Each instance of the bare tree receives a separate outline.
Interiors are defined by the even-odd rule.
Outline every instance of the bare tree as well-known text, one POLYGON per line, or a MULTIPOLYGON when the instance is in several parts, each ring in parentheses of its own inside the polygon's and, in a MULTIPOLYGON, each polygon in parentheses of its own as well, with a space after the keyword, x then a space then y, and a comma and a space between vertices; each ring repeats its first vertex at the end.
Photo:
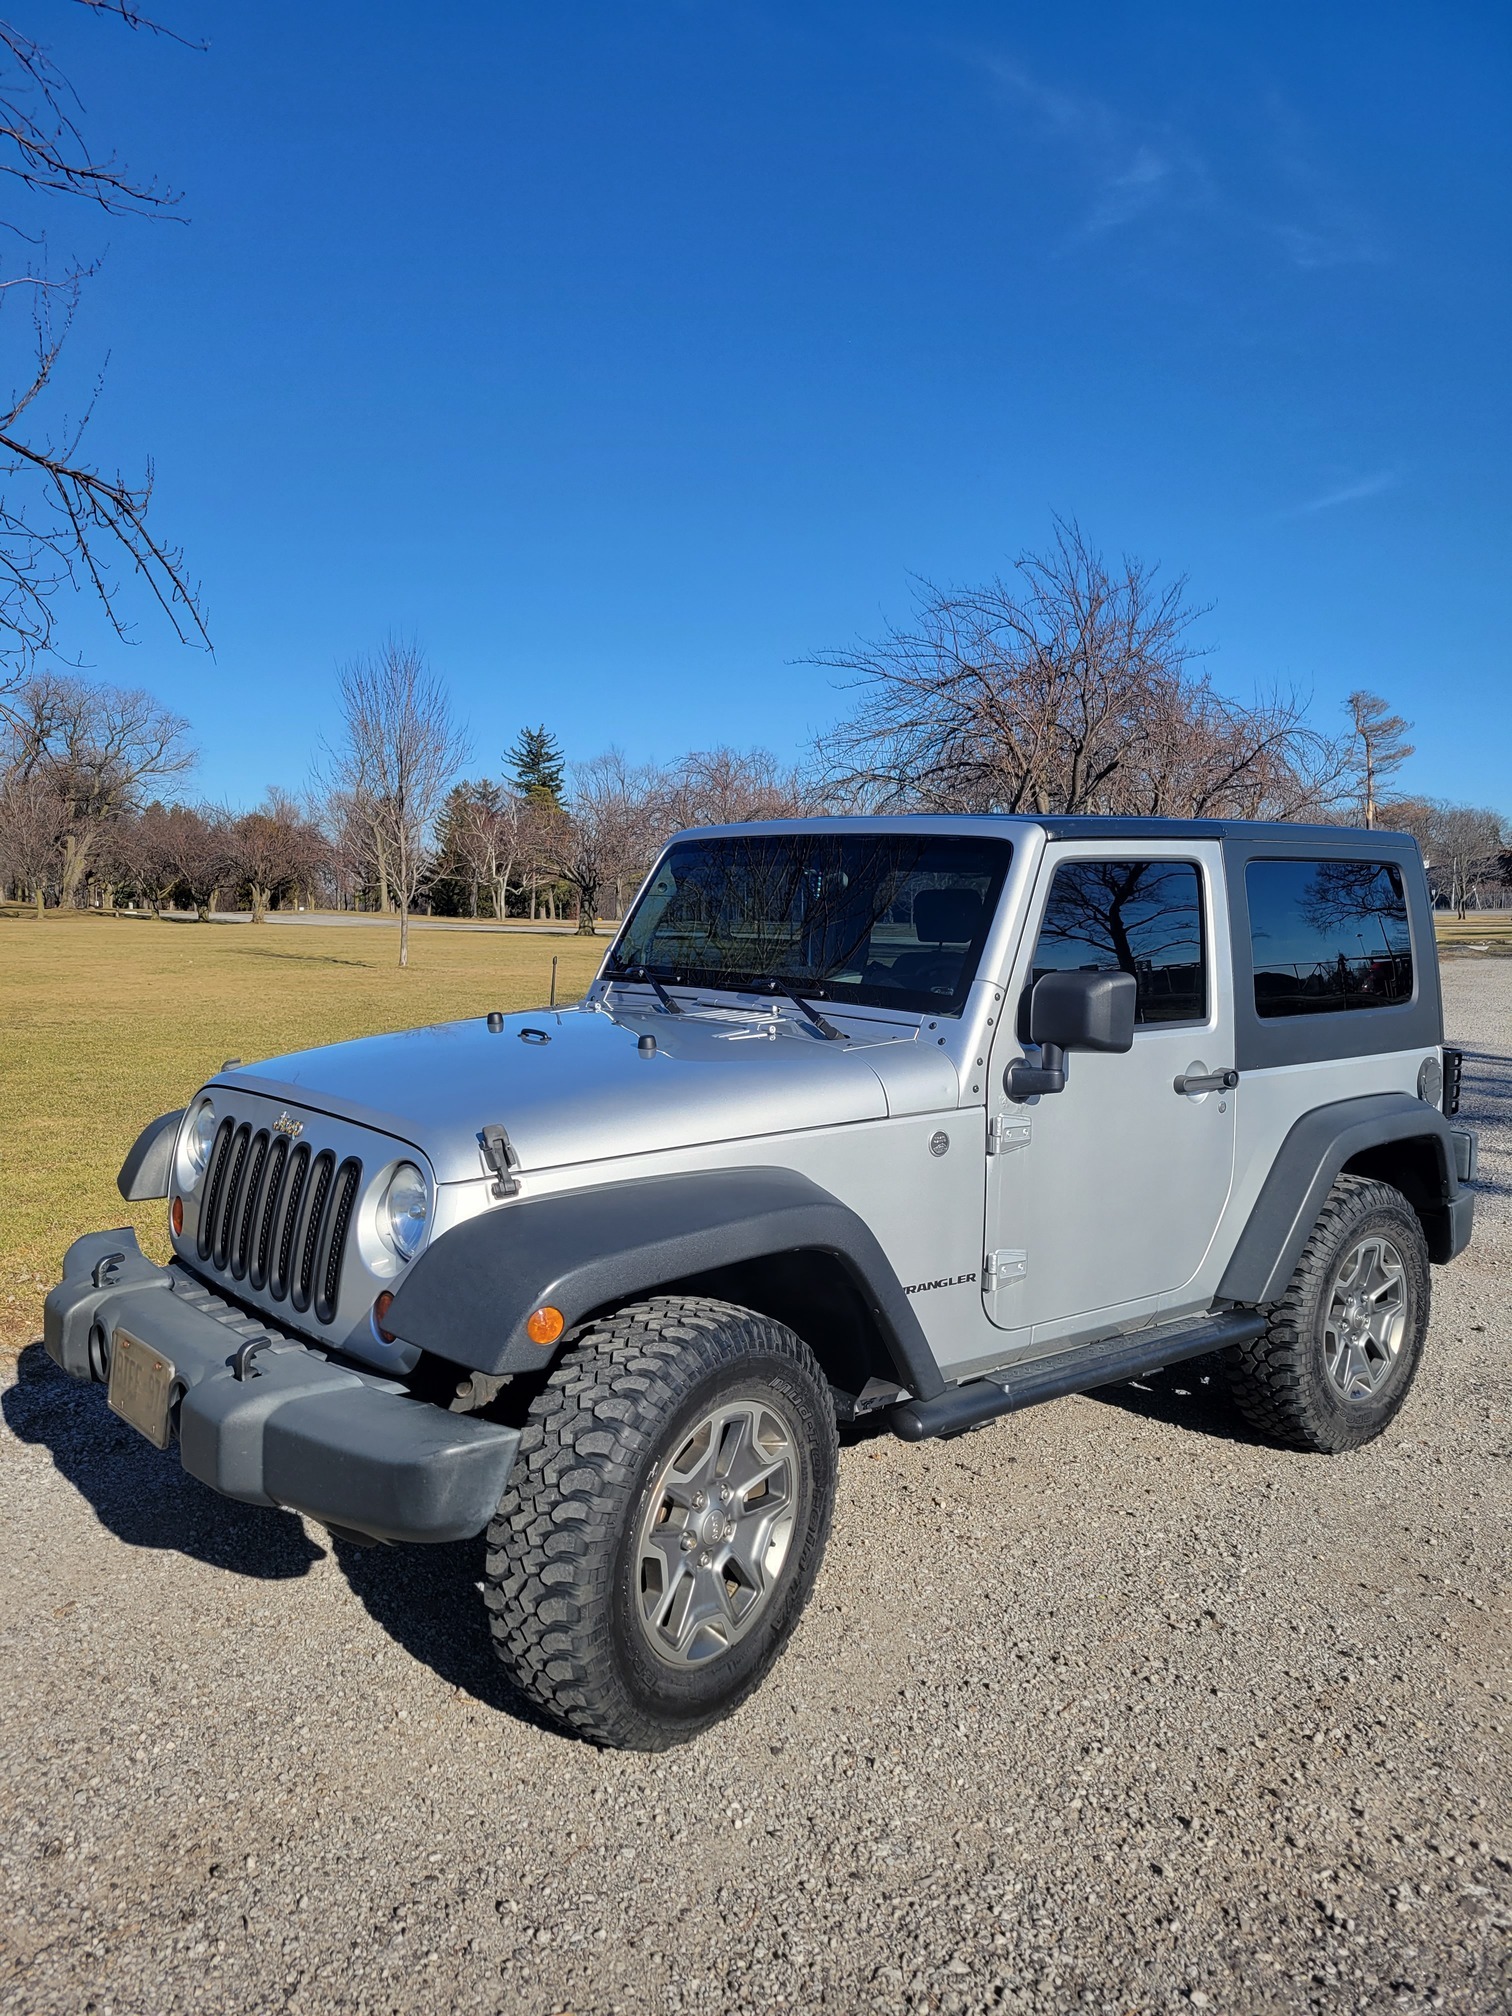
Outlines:
POLYGON ((461 882, 468 888, 471 914, 477 916, 480 890, 486 887, 493 914, 502 920, 507 914, 508 899, 516 867, 520 865, 525 827, 522 795, 489 779, 457 785, 449 795, 438 834, 440 878, 461 882))
POLYGON ((138 812, 125 816, 111 828, 106 843, 115 879, 158 916, 169 902, 177 876, 176 859, 177 847, 170 808, 156 799, 138 812))
MULTIPOLYGON (((80 101, 43 46, 9 23, 0 23, 0 172, 11 178, 12 199, 0 221, 27 250, 25 267, 0 279, 0 301, 14 317, 23 301, 30 310, 26 362, 0 400, 0 693, 15 687, 38 656, 55 649, 54 596, 64 586, 92 591, 118 635, 128 635, 117 573, 145 587, 182 641, 209 644, 204 622, 179 554, 148 526, 154 475, 149 462, 140 480, 106 472, 84 456, 82 441, 95 401, 85 400, 81 417, 43 418, 58 389, 60 357, 89 267, 76 261, 56 273, 48 271, 45 221, 53 198, 76 197, 108 217, 172 215, 179 200, 173 192, 132 174, 114 155, 97 153, 82 131, 80 101)), ((78 0, 94 14, 175 42, 184 41, 124 0, 78 0)))
POLYGON ((144 692, 93 685, 81 678, 37 671, 26 678, 7 709, 3 740, 6 768, 19 774, 46 778, 67 809, 60 870, 60 901, 75 902, 100 836, 109 825, 138 804, 146 790, 182 774, 195 760, 186 740, 187 724, 144 692))
POLYGON ((621 891, 627 878, 644 870, 663 832, 657 811, 663 797, 660 775, 652 769, 631 767, 620 752, 613 750, 573 768, 567 805, 545 823, 546 855, 555 872, 572 886, 578 898, 578 934, 593 935, 604 889, 616 884, 621 891))
POLYGON ((1377 825, 1383 784, 1398 771, 1415 750, 1405 739, 1411 724, 1402 717, 1389 712, 1388 703, 1379 696, 1362 689, 1349 694, 1346 705, 1350 720, 1350 769, 1355 780, 1363 824, 1369 830, 1377 825))
POLYGON ((262 923, 271 905, 301 886, 310 887, 328 859, 329 847, 319 828, 303 816, 295 800, 288 793, 273 786, 262 806, 229 822, 226 833, 228 875, 247 889, 253 923, 262 923))
POLYGON ((783 765, 773 753, 760 748, 742 752, 723 745, 710 751, 693 751, 668 767, 663 784, 662 812, 668 832, 705 824, 723 824, 801 816, 814 809, 814 793, 794 767, 783 765))
POLYGON ((435 823, 449 784, 466 755, 466 740, 454 721, 447 696, 416 643, 390 638, 376 654, 351 660, 340 672, 339 695, 344 739, 332 758, 333 783, 349 797, 371 844, 373 861, 385 896, 397 907, 400 923, 399 965, 408 966, 409 913, 435 867, 431 844, 435 823))
POLYGON ((44 915, 47 885, 57 866, 69 810, 46 775, 15 773, 0 784, 0 883, 17 885, 23 896, 33 899, 39 921, 44 915))
POLYGON ((1462 920, 1473 902, 1478 909, 1483 901, 1482 884, 1501 881, 1500 857, 1507 842, 1507 829, 1500 816, 1492 809, 1440 802, 1434 805, 1424 850, 1434 885, 1462 920))
POLYGON ((1189 632, 1204 611, 1189 604, 1183 577, 1161 584, 1157 570, 1132 557, 1110 567, 1075 524, 1057 520, 1051 549, 1019 558, 1009 579, 961 590, 919 584, 917 622, 874 643, 819 656, 816 663, 845 674, 861 696, 856 711, 821 747, 829 790, 865 809, 911 805, 958 811, 1227 813, 1242 807, 1265 812, 1311 792, 1331 767, 1325 742, 1305 726, 1305 706, 1294 698, 1248 707, 1221 697, 1197 671, 1189 632))
POLYGON ((160 871, 165 874, 169 892, 186 898, 201 923, 209 921, 216 895, 232 874, 229 832, 230 816, 220 807, 203 804, 160 807, 162 818, 154 837, 161 850, 160 871))

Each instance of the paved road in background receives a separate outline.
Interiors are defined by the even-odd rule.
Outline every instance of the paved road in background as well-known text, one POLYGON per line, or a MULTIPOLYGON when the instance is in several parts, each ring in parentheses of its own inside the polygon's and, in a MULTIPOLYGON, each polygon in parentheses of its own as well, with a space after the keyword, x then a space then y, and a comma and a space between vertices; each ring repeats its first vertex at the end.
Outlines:
MULTIPOLYGON (((575 923, 519 920, 503 924, 496 921, 411 916, 410 930, 470 931, 510 936, 522 933, 563 936, 577 935, 575 923)), ((269 925, 298 926, 372 927, 398 932, 398 917, 370 913, 269 911, 262 922, 269 925)), ((251 925, 250 913, 213 911, 210 918, 213 923, 251 925)), ((169 922, 196 923, 196 913, 165 910, 162 915, 169 922)), ((608 935, 618 928, 614 922, 599 921, 595 935, 608 935)), ((130 919, 146 913, 122 912, 123 919, 130 919)))
POLYGON ((733 1721, 663 1758, 605 1754, 534 1725, 512 1707, 491 1654, 478 1587, 481 1547, 357 1550, 298 1520, 216 1499, 29 1348, 1 1396, 0 1501, 5 1508, 0 1630, 8 1693, 0 1735, 0 2009, 36 2016, 380 2012, 945 2012, 1457 2012, 1503 2016, 1511 2006, 1512 1810, 1508 1786, 1509 1482, 1512 1478, 1512 961, 1448 962, 1450 1034, 1467 1044, 1466 1111, 1484 1128, 1477 1242, 1436 1280, 1436 1318, 1422 1373, 1403 1415, 1367 1450, 1329 1461, 1253 1441, 1203 1367, 1040 1408, 946 1444, 850 1438, 828 1559, 797 1638, 760 1694, 733 1721))

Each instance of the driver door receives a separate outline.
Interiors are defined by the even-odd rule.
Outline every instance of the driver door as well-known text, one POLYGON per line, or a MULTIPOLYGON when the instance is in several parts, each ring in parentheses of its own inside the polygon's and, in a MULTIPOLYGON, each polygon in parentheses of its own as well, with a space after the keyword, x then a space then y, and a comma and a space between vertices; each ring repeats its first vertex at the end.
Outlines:
POLYGON ((1233 1174, 1236 1092, 1178 1093, 1174 1081, 1233 1066, 1231 968, 1219 845, 1208 841, 1171 848, 1088 841, 1048 846, 1006 996, 1019 1013, 1006 1012, 992 1054, 988 1112, 986 1313, 1026 1353, 1059 1341, 1070 1343, 1182 1305, 1184 1290, 1198 1273, 1225 1206, 1233 1174), (1128 1054, 1068 1053, 1066 1089, 1016 1105, 1003 1089, 1006 1068, 1027 1053, 1027 995, 1039 974, 1053 970, 1133 971, 1138 985, 1134 1045, 1128 1054))

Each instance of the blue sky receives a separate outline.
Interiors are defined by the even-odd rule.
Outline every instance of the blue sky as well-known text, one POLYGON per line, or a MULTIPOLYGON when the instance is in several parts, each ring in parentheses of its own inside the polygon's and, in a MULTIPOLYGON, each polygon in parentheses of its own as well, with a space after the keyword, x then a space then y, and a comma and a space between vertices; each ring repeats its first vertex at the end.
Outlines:
POLYGON ((982 579, 1071 515, 1099 542, 1188 573, 1221 686, 1301 685, 1328 722, 1351 686, 1375 687, 1417 724, 1404 787, 1511 807, 1508 600, 1512 14, 1501 4, 1198 6, 649 0, 221 7, 175 1, 170 20, 211 43, 196 55, 60 6, 32 10, 85 99, 91 129, 184 190, 187 226, 53 218, 80 250, 109 249, 71 340, 79 380, 110 358, 92 439, 103 460, 156 458, 158 518, 203 584, 215 658, 177 648, 145 613, 129 650, 80 609, 72 631, 98 675, 151 688, 190 717, 203 755, 196 788, 236 803, 305 774, 342 658, 396 629, 417 634, 449 681, 485 771, 524 721, 546 720, 576 758, 616 742, 637 759, 725 741, 795 750, 846 701, 804 658, 907 616, 910 575, 982 579))

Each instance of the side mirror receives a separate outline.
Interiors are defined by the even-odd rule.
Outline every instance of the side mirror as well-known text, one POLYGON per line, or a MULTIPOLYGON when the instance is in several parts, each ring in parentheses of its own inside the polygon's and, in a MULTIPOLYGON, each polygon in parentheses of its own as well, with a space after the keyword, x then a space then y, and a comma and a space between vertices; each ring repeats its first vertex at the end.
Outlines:
POLYGON ((1066 1082, 1065 1053, 1075 1049, 1123 1054, 1132 1048, 1135 1025, 1137 982, 1133 975, 1121 972, 1070 972, 1045 973, 1035 984, 1030 999, 1030 1038, 1042 1051, 1038 1067, 1021 1062, 1008 1067, 1004 1090, 1015 1101, 1063 1090, 1066 1082))

